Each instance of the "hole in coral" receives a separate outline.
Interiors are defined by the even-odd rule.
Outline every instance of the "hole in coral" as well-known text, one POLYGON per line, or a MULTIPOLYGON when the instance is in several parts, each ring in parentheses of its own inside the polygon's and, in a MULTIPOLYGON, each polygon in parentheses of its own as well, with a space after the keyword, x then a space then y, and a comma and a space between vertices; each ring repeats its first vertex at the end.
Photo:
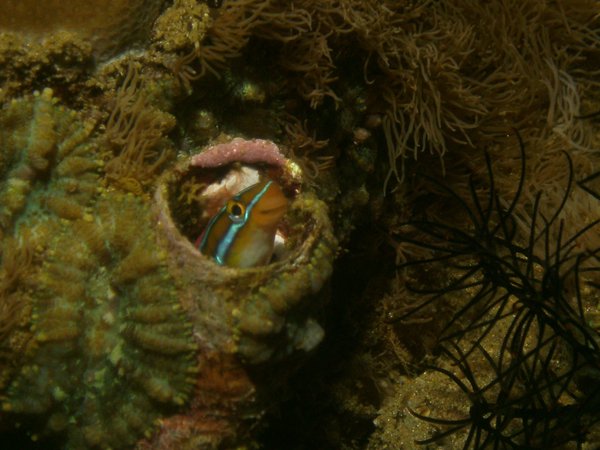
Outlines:
MULTIPOLYGON (((248 165, 235 162, 221 167, 203 168, 190 166, 187 170, 180 173, 171 182, 169 189, 169 206, 175 223, 179 230, 191 243, 196 244, 212 218, 221 210, 232 197, 241 191, 263 180, 272 180, 279 184, 290 205, 298 191, 298 185, 292 185, 287 181, 282 168, 270 165, 248 165)), ((291 213, 289 210, 280 222, 276 231, 273 253, 269 263, 284 260, 292 248, 302 242, 302 236, 306 236, 310 227, 306 225, 309 219, 298 213, 291 213), (304 227, 296 226, 299 221, 303 221, 304 227), (291 237, 292 233, 300 235, 291 237)))

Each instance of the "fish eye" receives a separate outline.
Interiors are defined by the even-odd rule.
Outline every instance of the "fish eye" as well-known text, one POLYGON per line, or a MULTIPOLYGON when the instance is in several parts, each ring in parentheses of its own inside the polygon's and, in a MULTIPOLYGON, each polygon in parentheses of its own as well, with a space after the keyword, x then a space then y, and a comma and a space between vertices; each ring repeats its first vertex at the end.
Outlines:
POLYGON ((230 219, 234 222, 238 222, 242 220, 245 210, 244 205, 239 202, 234 201, 230 201, 227 206, 227 210, 230 219))

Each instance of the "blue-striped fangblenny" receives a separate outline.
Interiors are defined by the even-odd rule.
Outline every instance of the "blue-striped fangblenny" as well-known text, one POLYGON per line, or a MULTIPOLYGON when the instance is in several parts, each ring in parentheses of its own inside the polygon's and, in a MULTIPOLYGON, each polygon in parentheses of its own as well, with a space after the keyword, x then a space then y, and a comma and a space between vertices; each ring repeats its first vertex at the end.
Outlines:
POLYGON ((271 258, 278 225, 287 210, 288 202, 280 186, 272 180, 266 180, 246 188, 229 199, 225 205, 209 222, 207 226, 196 242, 196 247, 204 254, 212 258, 219 264, 233 267, 246 268, 267 264, 271 258))

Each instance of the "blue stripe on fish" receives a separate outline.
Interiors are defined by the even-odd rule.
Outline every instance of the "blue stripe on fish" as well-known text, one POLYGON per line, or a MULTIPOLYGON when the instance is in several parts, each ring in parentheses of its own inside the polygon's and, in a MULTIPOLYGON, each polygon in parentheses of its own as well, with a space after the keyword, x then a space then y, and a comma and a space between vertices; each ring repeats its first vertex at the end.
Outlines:
MULTIPOLYGON (((267 191, 273 182, 269 181, 264 186, 249 203, 246 207, 245 213, 242 220, 238 222, 232 222, 223 237, 219 242, 216 250, 214 258, 217 263, 221 265, 225 264, 225 259, 235 240, 238 233, 246 224, 254 206, 257 204, 267 191)), ((226 211, 226 205, 214 218, 209 225, 208 230, 202 242, 201 247, 204 246, 211 227, 218 217, 226 211)), ((245 189, 232 198, 238 201, 247 189, 245 189)))

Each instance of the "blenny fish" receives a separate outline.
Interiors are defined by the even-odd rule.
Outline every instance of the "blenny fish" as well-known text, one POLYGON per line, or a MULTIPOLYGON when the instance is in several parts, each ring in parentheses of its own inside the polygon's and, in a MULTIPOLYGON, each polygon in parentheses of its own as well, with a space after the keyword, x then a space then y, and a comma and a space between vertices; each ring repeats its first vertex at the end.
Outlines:
POLYGON ((271 258, 278 225, 287 209, 288 202, 279 185, 271 180, 266 180, 247 187, 233 196, 209 222, 206 228, 196 241, 195 245, 202 253, 214 259, 218 264, 241 268, 247 268, 267 264, 271 258))

